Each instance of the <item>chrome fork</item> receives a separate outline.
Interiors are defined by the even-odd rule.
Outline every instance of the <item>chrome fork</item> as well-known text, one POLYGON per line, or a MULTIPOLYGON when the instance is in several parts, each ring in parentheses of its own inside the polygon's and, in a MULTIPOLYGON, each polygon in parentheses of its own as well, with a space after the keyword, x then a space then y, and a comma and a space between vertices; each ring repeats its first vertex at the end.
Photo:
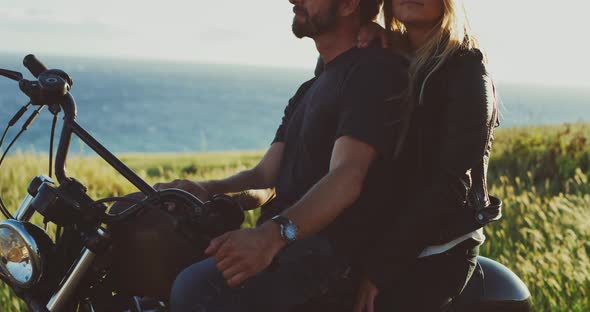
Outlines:
MULTIPOLYGON (((14 216, 16 220, 24 222, 28 222, 32 217, 35 211, 31 205, 31 201, 35 198, 29 194, 27 195, 19 207, 16 211, 14 216)), ((45 183, 49 183, 54 184, 54 182, 49 176, 41 175, 37 177, 32 181, 36 181, 40 184, 45 183)))
POLYGON ((28 222, 31 218, 34 213, 34 209, 32 209, 31 204, 32 201, 34 197, 30 196, 32 195, 27 194, 27 195, 17 210, 14 215, 15 219, 19 221, 28 222))
POLYGON ((61 311, 70 298, 75 292, 77 287, 87 271, 92 264, 96 254, 88 249, 84 249, 83 253, 77 262, 71 273, 63 283, 58 291, 52 297, 46 307, 50 312, 61 311))
MULTIPOLYGON (((93 262, 96 257, 96 253, 84 247, 82 254, 71 271, 68 277, 62 282, 58 291, 51 298, 46 307, 50 312, 61 311, 74 294, 89 268, 92 266, 93 262)), ((97 233, 103 238, 108 235, 103 230, 99 228, 97 233)))
MULTIPOLYGON (((77 287, 84 277, 86 273, 91 266, 97 254, 86 248, 84 248, 81 255, 67 277, 61 284, 59 289, 51 298, 46 307, 48 311, 53 312, 62 310, 75 292, 77 287)), ((28 222, 34 214, 35 210, 31 204, 35 196, 28 194, 27 195, 15 213, 15 219, 22 222, 28 222)), ((44 183, 49 183, 54 184, 53 180, 45 175, 41 175, 34 180, 39 186, 44 183)), ((101 236, 106 236, 105 232, 99 228, 97 233, 101 236)))

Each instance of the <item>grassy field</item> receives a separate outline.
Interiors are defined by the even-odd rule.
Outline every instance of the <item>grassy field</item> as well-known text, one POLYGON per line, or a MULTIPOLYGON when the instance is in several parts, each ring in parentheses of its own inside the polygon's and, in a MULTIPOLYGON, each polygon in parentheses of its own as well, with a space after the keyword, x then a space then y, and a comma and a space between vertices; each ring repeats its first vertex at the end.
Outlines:
MULTIPOLYGON (((498 131, 489 170, 489 191, 504 201, 504 219, 484 229, 488 240, 482 249, 482 254, 505 264, 524 280, 533 295, 535 311, 590 311, 590 185, 587 180, 590 175, 590 124, 504 129, 498 131)), ((179 178, 185 178, 198 180, 222 177, 254 165, 261 156, 261 152, 229 152, 224 153, 190 154, 130 154, 120 155, 124 162, 151 183, 179 178)), ((94 198, 121 195, 134 191, 134 187, 119 176, 103 161, 94 157, 71 157, 68 162, 68 174, 77 178, 89 187, 89 194, 94 198)), ((33 176, 47 172, 47 156, 17 153, 8 158, 0 170, 0 193, 10 209, 14 210, 25 195, 26 187, 33 176)), ((20 302, 11 295, 6 286, 0 286, 0 311, 27 311, 20 302)), ((256 211, 248 215, 249 223, 256 217, 256 211)))

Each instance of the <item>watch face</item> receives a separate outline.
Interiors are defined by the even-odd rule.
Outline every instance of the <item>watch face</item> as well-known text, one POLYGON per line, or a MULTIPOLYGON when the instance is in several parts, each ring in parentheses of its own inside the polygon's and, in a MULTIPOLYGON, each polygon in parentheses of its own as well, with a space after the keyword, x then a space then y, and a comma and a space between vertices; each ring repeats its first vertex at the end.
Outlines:
POLYGON ((284 227, 284 234, 287 239, 290 240, 295 240, 297 236, 297 228, 294 226, 289 225, 284 227))

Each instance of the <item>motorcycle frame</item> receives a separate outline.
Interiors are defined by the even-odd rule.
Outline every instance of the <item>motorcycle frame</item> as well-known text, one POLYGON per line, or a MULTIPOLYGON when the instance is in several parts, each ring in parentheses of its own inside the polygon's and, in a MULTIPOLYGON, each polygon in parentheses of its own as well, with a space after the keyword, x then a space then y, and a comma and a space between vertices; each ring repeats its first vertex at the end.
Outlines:
POLYGON ((66 163, 72 136, 73 133, 110 165, 143 193, 147 196, 155 194, 157 191, 146 182, 101 144, 79 124, 77 122, 77 105, 72 95, 68 92, 63 98, 64 102, 60 103, 64 113, 64 121, 61 133, 55 161, 55 174, 58 181, 61 185, 69 179, 66 174, 66 163))

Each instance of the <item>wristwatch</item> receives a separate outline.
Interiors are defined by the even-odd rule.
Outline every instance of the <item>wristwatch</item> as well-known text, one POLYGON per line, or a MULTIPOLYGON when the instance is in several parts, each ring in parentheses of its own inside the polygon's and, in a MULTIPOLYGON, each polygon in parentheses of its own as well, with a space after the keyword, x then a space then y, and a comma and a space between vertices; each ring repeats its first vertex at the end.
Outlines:
POLYGON ((280 233, 283 240, 289 244, 293 243, 297 238, 298 228, 293 221, 281 215, 277 215, 272 218, 272 220, 280 225, 280 233))

